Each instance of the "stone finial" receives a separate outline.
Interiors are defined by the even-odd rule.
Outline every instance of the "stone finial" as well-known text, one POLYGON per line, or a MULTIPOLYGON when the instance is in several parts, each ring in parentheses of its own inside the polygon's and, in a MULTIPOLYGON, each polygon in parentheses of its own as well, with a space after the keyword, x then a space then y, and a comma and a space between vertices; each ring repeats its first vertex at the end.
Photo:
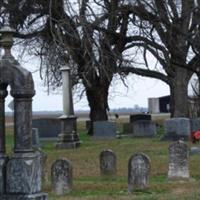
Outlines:
POLYGON ((1 41, 0 42, 2 47, 4 48, 5 52, 3 57, 6 58, 13 58, 13 56, 11 54, 11 50, 13 43, 13 35, 15 32, 16 31, 7 24, 3 26, 0 30, 1 37, 1 41))

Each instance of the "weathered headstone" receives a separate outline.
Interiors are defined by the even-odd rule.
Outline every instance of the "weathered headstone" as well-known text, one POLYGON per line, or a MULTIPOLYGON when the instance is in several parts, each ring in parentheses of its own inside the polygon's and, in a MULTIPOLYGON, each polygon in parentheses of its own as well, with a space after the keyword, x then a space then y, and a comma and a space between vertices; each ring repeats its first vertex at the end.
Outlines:
POLYGON ((94 122, 93 123, 93 139, 112 139, 116 138, 116 132, 117 132, 116 128, 116 124, 115 122, 107 121, 96 121, 94 122))
POLYGON ((140 120, 147 120, 151 121, 151 115, 147 114, 133 114, 131 115, 130 116, 130 123, 133 123, 140 120))
POLYGON ((200 147, 191 147, 190 150, 190 155, 200 154, 200 147))
POLYGON ((105 150, 100 153, 100 171, 102 176, 105 177, 113 177, 113 179, 116 175, 117 167, 116 168, 117 163, 116 156, 112 150, 108 149, 109 150, 105 150))
POLYGON ((40 147, 40 143, 38 129, 36 128, 32 128, 32 145, 34 149, 39 149, 40 147))
POLYGON ((181 140, 178 141, 174 143, 169 146, 169 161, 168 178, 169 180, 184 179, 188 179, 189 177, 189 166, 188 162, 189 152, 187 145, 181 140))
POLYGON ((150 165, 150 160, 148 156, 142 153, 136 153, 138 154, 134 154, 129 160, 128 167, 128 190, 129 192, 133 192, 135 190, 140 189, 138 190, 143 190, 147 188, 149 183, 150 165))
POLYGON ((190 135, 191 130, 190 129, 190 120, 187 118, 173 118, 165 120, 164 129, 165 127, 165 136, 161 139, 164 140, 171 140, 176 141, 180 139, 188 140, 190 135))
POLYGON ((71 162, 69 160, 65 159, 58 159, 52 164, 51 171, 51 178, 53 190, 57 195, 63 195, 68 193, 72 190, 73 176, 72 171, 73 171, 71 162))
POLYGON ((60 133, 61 129, 61 123, 59 119, 57 118, 39 118, 37 119, 33 119, 32 122, 32 127, 38 129, 39 137, 42 139, 46 139, 57 138, 59 133, 60 133))
POLYGON ((191 127, 191 132, 200 130, 200 118, 196 118, 194 119, 190 119, 191 127))
POLYGON ((156 127, 155 123, 149 120, 139 120, 132 123, 128 123, 124 124, 124 131, 123 129, 124 134, 128 134, 129 136, 140 137, 152 137, 156 135, 156 127))

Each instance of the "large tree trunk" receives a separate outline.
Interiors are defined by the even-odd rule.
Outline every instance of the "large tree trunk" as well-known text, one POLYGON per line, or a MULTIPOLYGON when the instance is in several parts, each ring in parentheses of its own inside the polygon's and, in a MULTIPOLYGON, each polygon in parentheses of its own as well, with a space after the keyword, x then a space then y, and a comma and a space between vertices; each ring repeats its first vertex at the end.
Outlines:
POLYGON ((175 76, 171 85, 170 86, 170 93, 171 97, 170 102, 170 107, 171 117, 187 117, 189 116, 188 103, 188 87, 189 79, 190 75, 186 69, 181 68, 177 68, 176 72, 176 76, 175 76))
POLYGON ((93 129, 92 122, 97 121, 104 121, 108 120, 108 117, 107 112, 109 108, 108 105, 108 95, 109 85, 101 85, 98 87, 86 88, 86 93, 90 109, 90 116, 91 124, 90 128, 88 132, 89 135, 93 135, 92 130, 93 129))

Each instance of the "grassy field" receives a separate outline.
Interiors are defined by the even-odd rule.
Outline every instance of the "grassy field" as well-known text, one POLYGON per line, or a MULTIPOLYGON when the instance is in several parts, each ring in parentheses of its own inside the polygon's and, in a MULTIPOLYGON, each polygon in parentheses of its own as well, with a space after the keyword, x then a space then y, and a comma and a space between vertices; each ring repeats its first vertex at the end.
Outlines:
MULTIPOLYGON (((193 199, 200 200, 200 155, 195 155, 190 157, 190 170, 191 180, 184 182, 185 181, 177 182, 171 182, 167 180, 168 162, 168 146, 171 142, 162 142, 158 139, 163 132, 161 127, 157 137, 149 139, 127 138, 118 139, 106 141, 95 141, 88 137, 84 130, 83 125, 79 123, 79 131, 82 144, 80 148, 73 150, 58 150, 54 149, 54 142, 42 142, 42 150, 48 155, 47 164, 47 172, 46 179, 43 183, 43 191, 48 192, 49 196, 49 200, 113 200, 117 199, 122 200, 174 200, 178 199, 181 200, 193 199), (144 191, 137 191, 132 194, 128 194, 127 189, 128 160, 135 152, 142 152, 148 155, 151 160, 151 171, 149 188, 144 191), (64 196, 57 196, 51 191, 50 174, 50 168, 52 163, 59 158, 66 158, 72 161, 73 165, 73 189, 71 193, 64 196), (117 178, 114 180, 104 179, 100 177, 99 162, 99 153, 105 149, 111 149, 117 154, 117 178)), ((8 152, 10 152, 13 144, 12 139, 12 129, 7 129, 7 146, 8 152)), ((192 147, 192 144, 188 142, 188 146, 192 147)))

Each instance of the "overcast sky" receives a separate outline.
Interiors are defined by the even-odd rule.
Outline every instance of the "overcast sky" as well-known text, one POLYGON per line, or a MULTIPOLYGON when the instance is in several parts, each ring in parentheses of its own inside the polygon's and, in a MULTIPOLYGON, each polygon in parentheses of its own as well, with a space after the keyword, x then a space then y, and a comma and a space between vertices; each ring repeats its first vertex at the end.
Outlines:
MULTIPOLYGON (((109 100, 109 104, 110 108, 117 108, 128 107, 132 108, 136 105, 143 107, 148 107, 148 97, 157 97, 167 95, 169 94, 169 90, 167 85, 159 80, 139 77, 134 75, 128 77, 127 81, 128 88, 118 81, 114 80, 113 85, 115 86, 111 86, 110 91, 109 100)), ((39 79, 38 72, 33 74, 35 85, 36 94, 33 99, 33 111, 51 111, 62 110, 62 91, 60 87, 58 94, 53 93, 47 94, 46 89, 43 85, 42 81, 39 79)), ((75 110, 88 110, 88 104, 86 98, 81 99, 80 101, 76 94, 74 100, 74 106, 75 110)), ((7 106, 12 99, 9 95, 6 99, 6 111, 11 111, 7 106)))

